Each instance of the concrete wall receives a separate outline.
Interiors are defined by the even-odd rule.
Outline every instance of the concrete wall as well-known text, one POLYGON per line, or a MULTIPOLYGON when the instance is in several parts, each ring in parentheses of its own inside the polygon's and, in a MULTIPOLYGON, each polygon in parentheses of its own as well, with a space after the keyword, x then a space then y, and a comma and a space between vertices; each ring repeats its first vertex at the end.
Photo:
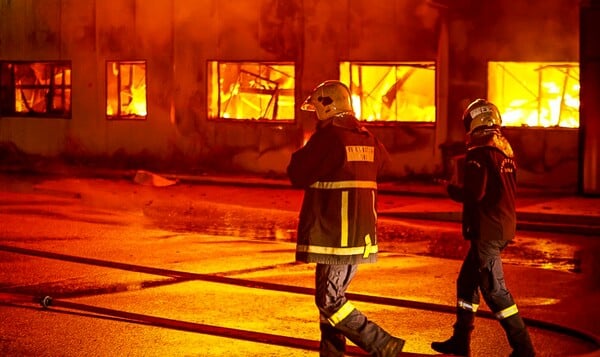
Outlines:
POLYGON ((579 192, 585 194, 600 195, 600 140, 599 136, 600 130, 600 103, 598 99, 600 95, 600 48, 597 35, 600 30, 600 1, 596 0, 583 1, 580 16, 581 39, 580 44, 581 91, 580 95, 582 104, 580 109, 581 119, 579 135, 580 171, 579 192))
MULTIPOLYGON (((326 79, 338 78, 339 61, 437 61, 440 68, 438 82, 438 122, 434 124, 411 124, 373 125, 372 129, 384 141, 393 157, 396 176, 437 175, 444 171, 446 157, 439 146, 462 141, 461 113, 468 100, 485 95, 487 60, 576 61, 578 52, 578 0, 520 2, 508 1, 341 0, 337 1, 303 0, 25 0, 13 1, 0 1, 0 60, 72 60, 72 119, 0 118, 0 141, 13 143, 23 151, 46 156, 63 156, 87 162, 102 160, 155 169, 234 171, 283 174, 290 156, 315 125, 309 114, 297 110, 295 123, 219 122, 207 120, 207 61, 293 61, 296 65, 296 104, 300 103, 315 85, 326 79), (147 60, 148 120, 107 120, 104 113, 105 93, 105 64, 107 60, 147 60)), ((510 132, 515 141, 539 143, 538 136, 548 143, 537 155, 548 156, 547 147, 575 148, 578 135, 555 135, 528 129, 515 129, 510 132), (553 143, 554 137, 560 138, 560 144, 553 143)), ((572 185, 575 181, 552 178, 563 175, 560 165, 549 164, 541 172, 551 181, 572 185)), ((540 169, 526 163, 523 168, 536 176, 540 169)), ((568 160, 577 160, 576 150, 563 155, 568 160)), ((527 162, 532 154, 523 149, 527 162)))
POLYGON ((521 128, 505 128, 504 132, 511 144, 517 158, 519 182, 524 185, 545 187, 553 189, 568 189, 572 191, 576 189, 578 169, 578 139, 576 130, 563 128, 529 128, 525 130, 521 128))
MULTIPOLYGON (((458 0, 446 2, 452 4, 446 13, 449 31, 448 78, 448 133, 446 145, 463 141, 464 129, 460 120, 465 107, 474 98, 485 97, 487 92, 487 61, 560 61, 577 62, 579 58, 579 0, 533 1, 480 1, 458 0)), ((514 147, 519 167, 519 180, 522 184, 575 190, 577 183, 578 138, 577 129, 508 128, 506 132, 514 147)))

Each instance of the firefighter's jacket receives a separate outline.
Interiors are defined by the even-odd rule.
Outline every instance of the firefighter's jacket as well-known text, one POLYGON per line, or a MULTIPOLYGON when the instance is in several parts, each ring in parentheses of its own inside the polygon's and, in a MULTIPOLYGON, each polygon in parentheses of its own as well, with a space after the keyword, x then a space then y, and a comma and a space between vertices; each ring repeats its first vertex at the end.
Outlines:
POLYGON ((354 264, 375 262, 378 250, 376 229, 377 217, 376 208, 378 175, 382 174, 388 162, 388 153, 380 142, 352 116, 346 115, 322 122, 303 148, 293 153, 287 171, 292 185, 305 190, 298 226, 297 239, 296 260, 302 262, 313 262, 327 264, 354 264))
POLYGON ((448 193, 452 199, 463 203, 462 220, 463 237, 468 240, 500 240, 509 241, 514 238, 516 227, 515 194, 516 188, 516 167, 511 146, 497 128, 479 133, 468 145, 464 163, 464 182, 462 186, 456 185, 448 185, 448 193))

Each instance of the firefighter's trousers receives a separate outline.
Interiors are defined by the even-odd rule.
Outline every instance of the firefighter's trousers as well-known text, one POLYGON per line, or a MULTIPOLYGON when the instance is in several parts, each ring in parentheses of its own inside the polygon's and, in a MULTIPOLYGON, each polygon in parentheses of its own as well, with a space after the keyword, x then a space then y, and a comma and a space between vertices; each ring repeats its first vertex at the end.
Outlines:
POLYGON ((505 283, 501 258, 500 254, 507 244, 505 241, 479 241, 471 241, 471 245, 466 257, 463 262, 457 280, 457 300, 472 304, 476 310, 480 302, 480 290, 488 307, 494 312, 499 312, 515 304, 512 296, 508 290, 505 283))
POLYGON ((384 356, 387 344, 392 340, 392 336, 375 323, 369 320, 347 300, 345 293, 357 270, 357 265, 339 265, 317 264, 316 269, 316 280, 315 301, 320 313, 321 340, 320 351, 320 356, 343 356, 347 338, 373 356, 384 356))
MULTIPOLYGON (((505 283, 501 257, 501 252, 506 246, 508 242, 493 240, 487 241, 483 240, 471 241, 471 246, 461 267, 457 282, 457 308, 475 313, 480 303, 480 292, 488 306, 495 315, 505 330, 510 344, 514 351, 514 356, 533 356, 534 352, 529 335, 512 296, 507 288, 505 283)), ((457 319, 457 327, 469 328, 470 322, 461 323, 461 319, 457 319)))

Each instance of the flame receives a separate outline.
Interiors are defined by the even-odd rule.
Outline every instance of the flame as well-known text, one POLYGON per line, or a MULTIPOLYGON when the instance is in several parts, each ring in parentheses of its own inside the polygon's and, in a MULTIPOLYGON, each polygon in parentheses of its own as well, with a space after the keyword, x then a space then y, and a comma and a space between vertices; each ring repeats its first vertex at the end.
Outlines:
POLYGON ((138 86, 131 86, 129 94, 131 99, 127 109, 123 111, 127 114, 131 114, 143 116, 147 116, 146 95, 146 88, 145 84, 138 86))
POLYGON ((503 126, 555 127, 579 128, 579 94, 580 86, 578 65, 574 63, 515 62, 490 62, 488 69, 489 80, 488 91, 488 98, 497 105, 502 114, 503 126))
POLYGON ((108 85, 107 97, 106 114, 109 116, 117 115, 131 117, 145 117, 147 113, 146 88, 146 70, 145 63, 110 62, 107 74, 107 87, 108 85), (118 84, 121 87, 117 88, 118 84))
POLYGON ((360 96, 353 94, 351 97, 352 104, 355 114, 355 115, 357 118, 361 118, 362 115, 361 110, 361 103, 360 96))
POLYGON ((11 64, 7 67, 13 71, 15 88, 16 92, 15 99, 15 112, 24 113, 32 112, 45 113, 49 110, 53 111, 66 113, 70 110, 71 102, 70 94, 71 88, 71 71, 69 67, 63 64, 48 62, 32 62, 34 63, 11 64))
POLYGON ((313 132, 309 132, 305 131, 303 137, 303 146, 306 145, 306 144, 310 138, 312 136, 313 132))
POLYGON ((260 62, 252 63, 220 63, 215 61, 209 63, 209 118, 225 118, 235 120, 261 119, 274 120, 288 120, 293 119, 295 114, 294 73, 294 66, 290 64, 264 63, 260 62))
POLYGON ((503 125, 510 126, 555 127, 557 126, 562 127, 575 128, 579 127, 579 99, 568 96, 565 96, 564 101, 560 98, 550 99, 542 102, 543 106, 540 106, 540 110, 531 107, 530 103, 523 99, 516 99, 510 102, 502 115, 503 125))
POLYGON ((383 63, 379 64, 354 62, 341 62, 340 67, 340 80, 351 87, 353 108, 358 119, 370 122, 435 122, 436 117, 435 102, 435 77, 434 64, 429 62, 415 63, 393 63, 389 64, 383 63))

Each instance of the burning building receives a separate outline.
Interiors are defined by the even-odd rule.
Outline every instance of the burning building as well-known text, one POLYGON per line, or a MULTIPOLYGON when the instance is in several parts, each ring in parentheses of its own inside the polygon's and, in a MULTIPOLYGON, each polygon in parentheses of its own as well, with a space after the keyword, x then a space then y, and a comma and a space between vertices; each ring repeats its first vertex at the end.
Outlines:
POLYGON ((499 106, 506 126, 505 133, 514 144, 520 171, 520 183, 589 192, 600 191, 596 107, 583 112, 584 85, 589 82, 588 96, 594 99, 598 80, 585 80, 584 71, 593 72, 599 57, 593 53, 593 41, 584 44, 586 61, 580 61, 580 35, 600 19, 596 3, 571 0, 536 2, 453 0, 347 0, 333 1, 299 0, 102 0, 22 0, 0 2, 0 142, 10 143, 26 153, 86 162, 160 170, 230 172, 283 175, 292 152, 302 145, 314 128, 313 117, 297 108, 314 86, 326 79, 339 79, 351 86, 356 114, 387 145, 394 163, 394 177, 402 178, 450 175, 454 161, 461 154, 464 132, 460 118, 465 104, 478 97, 487 97, 499 106))

